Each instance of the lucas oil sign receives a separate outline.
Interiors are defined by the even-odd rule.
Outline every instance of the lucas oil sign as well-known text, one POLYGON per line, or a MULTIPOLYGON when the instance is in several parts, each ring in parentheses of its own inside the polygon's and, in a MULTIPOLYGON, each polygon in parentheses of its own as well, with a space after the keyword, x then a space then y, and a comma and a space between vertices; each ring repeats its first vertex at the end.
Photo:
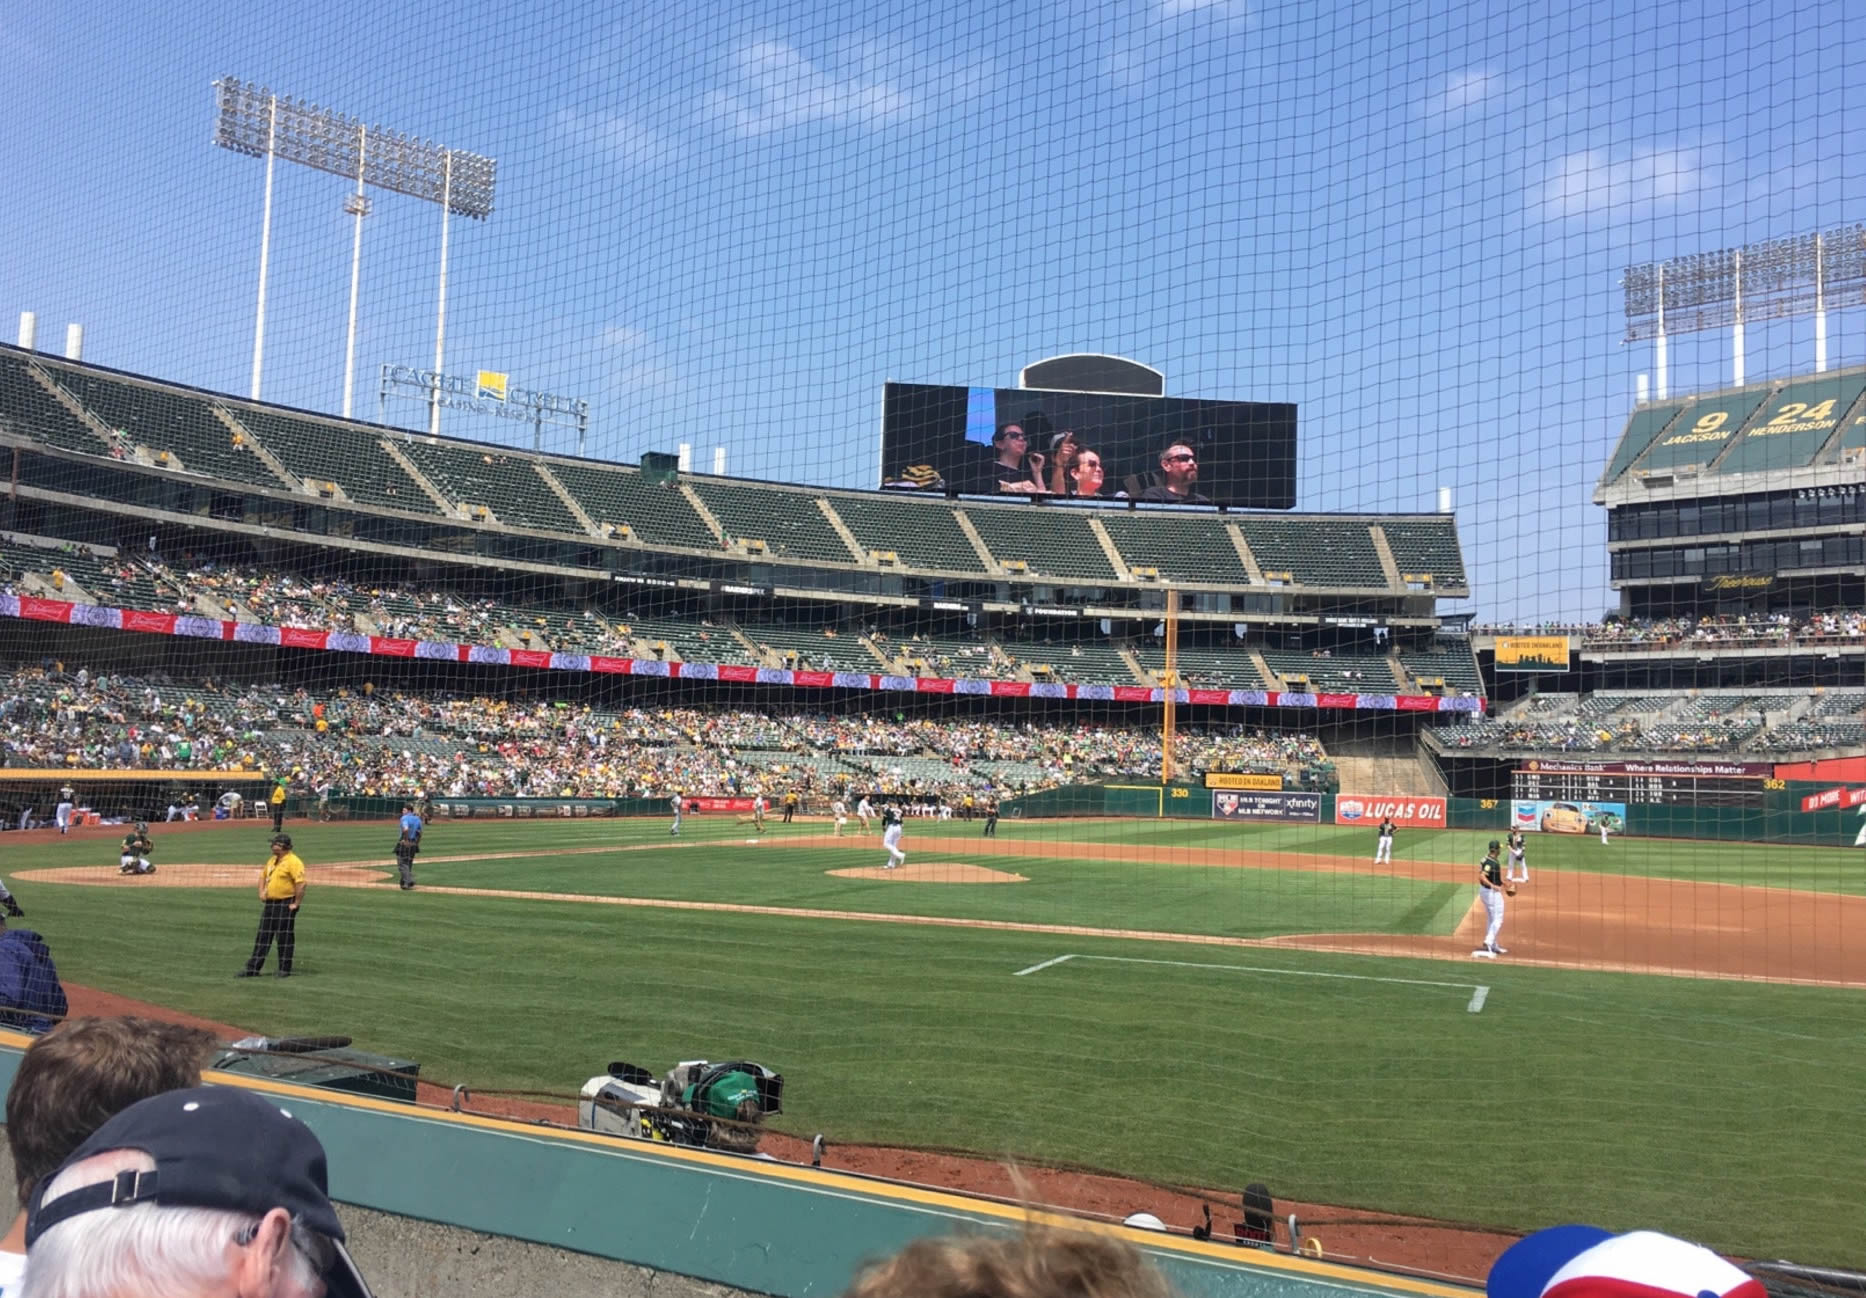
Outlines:
POLYGON ((1445 797, 1402 797, 1345 795, 1337 796, 1335 807, 1335 824, 1340 825, 1377 825, 1389 817, 1397 827, 1442 829, 1447 826, 1445 797))

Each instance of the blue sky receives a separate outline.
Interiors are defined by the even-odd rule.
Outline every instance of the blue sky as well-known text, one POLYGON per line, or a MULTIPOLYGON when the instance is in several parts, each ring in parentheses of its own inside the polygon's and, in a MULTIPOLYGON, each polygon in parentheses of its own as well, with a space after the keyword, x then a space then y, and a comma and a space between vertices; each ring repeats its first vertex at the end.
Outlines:
MULTIPOLYGON (((0 8, 0 131, 1 313, 39 312, 41 346, 57 347, 67 320, 85 322, 89 360, 240 394, 249 385, 264 164, 212 147, 213 79, 231 75, 500 161, 494 215, 454 224, 447 367, 505 369, 517 384, 590 398, 593 454, 633 463, 644 450, 724 446, 736 475, 872 487, 884 380, 1011 386, 1024 363, 1067 351, 1112 351, 1162 368, 1173 395, 1293 401, 1301 406, 1302 509, 1430 510, 1437 485, 1452 486, 1483 618, 1593 618, 1609 603, 1602 513, 1587 500, 1652 358, 1649 344, 1623 345, 1619 275, 1628 264, 1866 219, 1866 126, 1843 54, 1859 26, 1840 4, 1281 4, 1260 0, 1115 0, 1111 3, 577 5, 274 3, 263 10, 208 1, 184 7, 86 3, 0 8)), ((281 164, 275 206, 265 397, 316 410, 340 408, 351 233, 341 179, 281 164)), ((431 363, 440 219, 435 206, 380 193, 365 230, 356 412, 373 419, 378 365, 431 363)), ((1749 378, 1811 370, 1811 322, 1751 324, 1749 378)), ((1727 334, 1675 340, 1675 392, 1729 383, 1727 334)), ((1833 364, 1866 362, 1858 309, 1830 318, 1833 364)), ((448 433, 529 442, 525 426, 450 414, 448 433)))

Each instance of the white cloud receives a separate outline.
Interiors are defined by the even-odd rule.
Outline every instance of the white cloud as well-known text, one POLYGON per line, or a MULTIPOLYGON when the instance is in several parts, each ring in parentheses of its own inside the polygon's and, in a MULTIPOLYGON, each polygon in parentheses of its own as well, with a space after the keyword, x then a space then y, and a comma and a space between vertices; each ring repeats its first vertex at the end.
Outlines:
POLYGON ((706 96, 705 115, 743 135, 761 135, 813 124, 829 124, 863 129, 878 128, 911 121, 939 107, 982 94, 996 79, 996 65, 985 59, 926 60, 907 47, 875 40, 849 42, 815 60, 784 40, 760 40, 741 46, 732 56, 726 83, 706 96))
POLYGON ((601 373, 608 390, 617 397, 678 397, 686 386, 677 369, 650 335, 641 329, 620 325, 604 327, 599 337, 601 352, 601 373))
POLYGON ((1157 7, 1162 16, 1170 18, 1199 13, 1207 14, 1230 20, 1241 20, 1248 17, 1249 7, 1245 0, 1158 0, 1157 7))
POLYGON ((1709 159, 1702 148, 1678 147, 1658 149, 1628 150, 1586 149, 1557 158, 1540 184, 1539 201, 1552 216, 1583 218, 1606 213, 1626 213, 1648 208, 1679 205, 1710 186, 1709 159))
POLYGON ((1433 114, 1458 114, 1466 112, 1502 95, 1511 87, 1505 75, 1489 69, 1471 69, 1446 75, 1427 99, 1426 112, 1433 114))
POLYGON ((677 138, 656 130, 628 117, 600 112, 585 113, 573 108, 565 108, 556 115, 556 129, 564 135, 621 163, 636 166, 655 166, 674 161, 679 155, 682 146, 677 138))

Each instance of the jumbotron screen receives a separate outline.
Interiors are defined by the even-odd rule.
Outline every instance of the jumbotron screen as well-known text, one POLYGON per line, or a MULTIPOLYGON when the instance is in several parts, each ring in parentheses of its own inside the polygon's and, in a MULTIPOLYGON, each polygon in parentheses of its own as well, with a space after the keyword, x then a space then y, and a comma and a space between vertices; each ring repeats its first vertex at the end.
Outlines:
POLYGON ((981 494, 1067 496, 1159 504, 1218 504, 1241 507, 1287 509, 1295 505, 1297 406, 1290 404, 891 383, 885 384, 881 482, 884 489, 981 494))

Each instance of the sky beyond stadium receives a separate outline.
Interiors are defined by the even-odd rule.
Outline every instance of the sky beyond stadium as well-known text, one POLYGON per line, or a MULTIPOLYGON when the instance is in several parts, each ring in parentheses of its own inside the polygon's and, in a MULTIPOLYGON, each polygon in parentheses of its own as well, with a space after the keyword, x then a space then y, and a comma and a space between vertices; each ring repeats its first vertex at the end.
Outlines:
MULTIPOLYGON (((214 147, 212 80, 228 75, 499 161, 495 210, 487 222, 453 222, 447 369, 501 369, 518 385, 589 398, 592 454, 626 463, 686 441, 703 469, 722 445, 735 476, 872 488, 884 380, 1011 387, 1024 363, 1071 351, 1115 352, 1158 367, 1173 395, 1300 404, 1300 509, 1430 511, 1438 485, 1451 486, 1482 620, 1594 619, 1609 604, 1603 514, 1588 498, 1653 358, 1649 344, 1624 345, 1619 280, 1626 265, 1866 220, 1866 115, 1846 53, 1864 24, 1842 4, 1290 4, 1233 0, 1121 0, 1093 5, 976 3, 222 4, 75 3, 0 8, 1 333, 11 342, 17 311, 38 311, 40 346, 57 351, 66 321, 85 323, 87 360, 240 395, 249 387, 264 164, 214 147)), ((339 178, 279 165, 264 398, 317 411, 340 409, 351 234, 339 178)), ((355 413, 374 420, 380 364, 431 365, 440 217, 436 206, 380 192, 365 226, 355 413)), ((1751 324, 1750 379, 1812 370, 1812 323, 1751 324)), ((1730 383, 1728 331, 1675 340, 1674 393, 1730 383)), ((1866 363, 1866 311, 1831 317, 1834 366, 1866 363)), ((530 445, 528 426, 450 413, 447 433, 530 445)))

